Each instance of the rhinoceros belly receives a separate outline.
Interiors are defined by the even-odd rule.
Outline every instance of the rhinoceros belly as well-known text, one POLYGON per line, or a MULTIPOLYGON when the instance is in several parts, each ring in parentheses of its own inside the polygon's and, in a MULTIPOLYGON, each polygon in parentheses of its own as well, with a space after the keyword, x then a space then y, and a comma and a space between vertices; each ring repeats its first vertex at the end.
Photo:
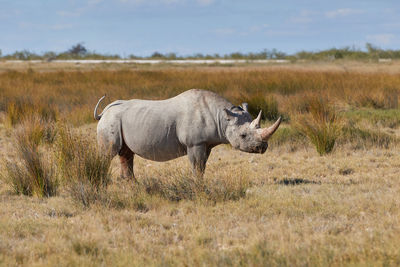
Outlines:
POLYGON ((170 160, 186 155, 187 151, 186 152, 186 147, 173 140, 167 138, 160 140, 151 140, 135 137, 129 138, 126 142, 127 146, 136 154, 143 158, 155 161, 166 161, 170 160))
POLYGON ((176 124, 174 119, 153 109, 150 110, 146 108, 131 110, 128 112, 126 117, 122 121, 122 129, 124 142, 134 153, 146 159, 157 161, 165 161, 186 155, 187 151, 187 148, 179 142, 176 130, 176 124), (133 114, 135 115, 129 115, 129 113, 133 114))

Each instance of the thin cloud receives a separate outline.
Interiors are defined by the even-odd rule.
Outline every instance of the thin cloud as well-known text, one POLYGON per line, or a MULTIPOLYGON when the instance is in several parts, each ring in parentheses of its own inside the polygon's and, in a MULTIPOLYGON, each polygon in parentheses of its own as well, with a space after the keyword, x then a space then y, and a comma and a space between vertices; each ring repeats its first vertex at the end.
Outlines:
POLYGON ((315 14, 317 13, 312 11, 306 10, 302 10, 299 14, 290 18, 289 21, 291 23, 309 23, 313 22, 314 18, 313 18, 315 14))
POLYGON ((393 34, 377 34, 373 35, 367 35, 367 40, 375 44, 382 45, 387 45, 392 44, 395 39, 395 35, 393 34))
POLYGON ((253 25, 249 27, 245 28, 246 27, 238 28, 229 27, 223 28, 218 28, 213 30, 212 32, 216 35, 221 37, 234 35, 237 36, 246 36, 260 34, 265 33, 265 32, 270 26, 267 24, 262 24, 260 25, 253 25))
POLYGON ((44 24, 37 24, 29 22, 24 22, 24 21, 19 23, 19 28, 23 29, 24 30, 45 31, 52 30, 59 31, 73 28, 73 25, 71 24, 56 24, 52 25, 44 24))
POLYGON ((364 13, 364 11, 360 9, 344 8, 343 8, 335 10, 326 12, 325 15, 328 18, 334 18, 341 17, 358 14, 364 13))
POLYGON ((124 4, 129 4, 138 6, 147 5, 161 4, 168 5, 181 4, 187 1, 183 0, 144 0, 120 0, 118 1, 124 4))
POLYGON ((77 9, 73 11, 57 11, 56 14, 62 17, 77 17, 81 16, 84 10, 83 8, 78 8, 80 9, 77 9))
POLYGON ((101 3, 104 0, 87 0, 85 4, 80 7, 76 8, 75 9, 71 11, 69 10, 65 10, 57 11, 56 14, 62 17, 79 17, 84 14, 86 10, 89 10, 101 3))
POLYGON ((236 33, 236 30, 232 28, 218 28, 213 31, 216 35, 221 36, 226 36, 231 35, 236 33))
POLYGON ((50 25, 50 29, 55 30, 63 30, 72 29, 73 27, 73 25, 71 24, 56 24, 51 26, 50 25))
POLYGON ((196 1, 199 5, 206 6, 210 5, 214 3, 214 0, 196 0, 196 1))
POLYGON ((120 2, 126 4, 130 4, 138 6, 147 5, 151 5, 160 4, 169 5, 190 4, 196 4, 202 6, 207 6, 211 5, 216 1, 214 0, 117 0, 120 2))

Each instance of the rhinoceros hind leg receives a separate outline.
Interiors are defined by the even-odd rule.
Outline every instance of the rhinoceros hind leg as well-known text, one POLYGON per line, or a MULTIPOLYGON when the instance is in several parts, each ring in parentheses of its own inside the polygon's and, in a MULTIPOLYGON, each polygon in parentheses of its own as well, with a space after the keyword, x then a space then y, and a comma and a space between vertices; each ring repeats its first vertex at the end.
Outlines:
POLYGON ((123 144, 123 145, 120 151, 119 150, 119 155, 121 166, 121 178, 128 179, 135 179, 133 169, 133 165, 134 153, 125 145, 127 144, 123 144))
POLYGON ((203 177, 205 171, 206 163, 210 154, 211 150, 211 148, 204 144, 205 145, 200 145, 189 147, 187 149, 189 160, 192 166, 192 169, 194 176, 201 178, 203 177))

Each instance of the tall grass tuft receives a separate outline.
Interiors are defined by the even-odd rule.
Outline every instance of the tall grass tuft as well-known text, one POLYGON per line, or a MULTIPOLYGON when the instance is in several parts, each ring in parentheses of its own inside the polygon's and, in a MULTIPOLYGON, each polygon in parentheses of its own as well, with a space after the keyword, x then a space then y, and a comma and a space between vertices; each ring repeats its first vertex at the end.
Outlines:
POLYGON ((93 141, 85 139, 80 135, 76 134, 66 125, 59 126, 56 148, 60 174, 68 189, 73 199, 87 207, 96 202, 104 199, 107 187, 111 180, 111 170, 110 172, 111 157, 106 153, 101 152, 93 141))
POLYGON ((32 143, 37 146, 41 144, 51 144, 55 141, 56 135, 56 129, 55 124, 44 119, 36 114, 34 114, 25 118, 20 124, 17 129, 17 132, 22 130, 27 139, 32 143))
POLYGON ((3 178, 10 183, 15 193, 31 196, 35 195, 39 197, 48 197, 56 195, 58 186, 59 184, 53 164, 46 155, 40 151, 39 145, 40 141, 43 137, 39 130, 30 128, 28 123, 26 123, 17 129, 15 134, 17 157, 21 160, 17 162, 9 160, 6 164, 6 171, 3 175, 3 178))
POLYGON ((336 113, 333 107, 329 105, 329 103, 321 97, 309 97, 308 103, 307 112, 297 114, 296 119, 294 123, 296 128, 302 133, 308 137, 320 155, 328 154, 333 150, 335 143, 340 134, 340 129, 336 113))

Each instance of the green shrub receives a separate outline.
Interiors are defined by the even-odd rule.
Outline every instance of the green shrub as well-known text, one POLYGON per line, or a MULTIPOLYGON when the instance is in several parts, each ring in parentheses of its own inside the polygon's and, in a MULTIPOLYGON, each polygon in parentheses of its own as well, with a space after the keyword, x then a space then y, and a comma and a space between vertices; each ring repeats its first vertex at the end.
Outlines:
POLYGON ((270 147, 281 146, 287 144, 291 145, 291 150, 294 151, 297 147, 299 145, 306 143, 306 136, 297 129, 293 127, 287 126, 289 127, 280 126, 280 127, 270 139, 269 141, 270 147))
POLYGON ((370 130, 364 129, 357 127, 350 123, 342 128, 342 139, 341 137, 343 143, 348 142, 354 145, 354 148, 358 149, 363 148, 373 147, 386 148, 386 149, 392 147, 390 146, 399 142, 397 138, 381 131, 377 130, 370 130))
POLYGON ((337 121, 337 117, 336 113, 333 108, 326 101, 319 97, 314 97, 309 99, 308 113, 297 114, 297 118, 295 122, 295 126, 298 130, 309 138, 311 142, 316 148, 317 152, 322 155, 332 152, 336 141, 340 134, 340 129, 337 121))
POLYGON ((371 124, 371 126, 379 128, 379 127, 383 127, 396 128, 400 125, 400 109, 373 109, 371 108, 367 109, 363 108, 363 109, 348 110, 342 114, 344 118, 348 119, 352 123, 350 124, 358 123, 362 122, 363 123, 371 124))

